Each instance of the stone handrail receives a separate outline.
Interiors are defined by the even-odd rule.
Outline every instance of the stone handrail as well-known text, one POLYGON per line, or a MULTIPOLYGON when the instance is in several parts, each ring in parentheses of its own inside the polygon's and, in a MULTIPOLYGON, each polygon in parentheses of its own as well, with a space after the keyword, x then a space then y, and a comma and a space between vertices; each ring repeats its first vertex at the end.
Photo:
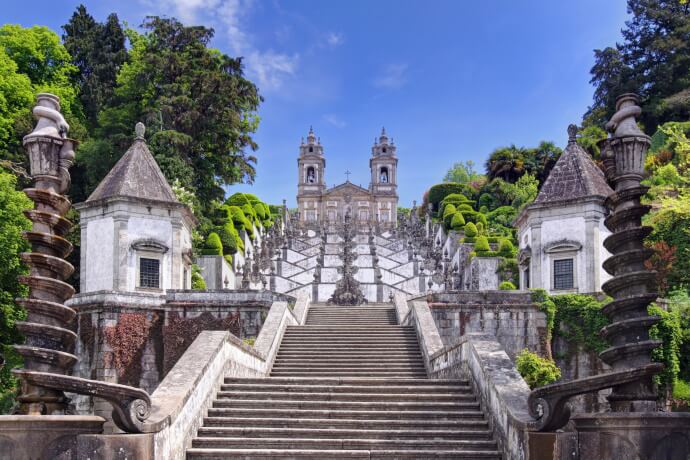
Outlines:
POLYGON ((523 459, 528 457, 528 432, 536 430, 537 422, 530 415, 528 404, 530 389, 515 367, 506 352, 493 336, 480 333, 467 333, 452 345, 444 346, 425 297, 419 296, 405 302, 401 296, 394 299, 398 317, 406 318, 403 324, 414 325, 418 335, 429 377, 439 379, 448 379, 469 378, 474 390, 480 401, 481 406, 488 416, 498 442, 502 449, 510 459, 523 459))
POLYGON ((265 377, 268 373, 287 325, 303 323, 310 305, 309 296, 298 298, 295 308, 298 312, 297 317, 288 307, 287 302, 277 301, 273 303, 254 347, 246 345, 240 339, 226 331, 203 331, 185 352, 151 396, 151 412, 142 431, 153 437, 153 459, 182 460, 203 419, 226 375, 236 377, 265 377))

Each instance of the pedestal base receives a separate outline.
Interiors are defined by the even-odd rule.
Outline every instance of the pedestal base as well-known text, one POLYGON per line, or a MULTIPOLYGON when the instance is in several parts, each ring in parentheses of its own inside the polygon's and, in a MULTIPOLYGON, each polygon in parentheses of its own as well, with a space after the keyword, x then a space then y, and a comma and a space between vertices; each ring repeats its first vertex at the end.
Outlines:
POLYGON ((639 460, 685 460, 690 458, 690 413, 650 412, 638 413, 613 413, 579 414, 572 417, 577 431, 579 459, 583 460, 598 459, 639 460))
POLYGON ((18 460, 32 460, 57 458, 64 459, 78 459, 77 436, 85 434, 97 434, 102 432, 105 419, 95 416, 41 415, 37 416, 25 415, 13 415, 9 416, 0 416, 0 458, 18 460))

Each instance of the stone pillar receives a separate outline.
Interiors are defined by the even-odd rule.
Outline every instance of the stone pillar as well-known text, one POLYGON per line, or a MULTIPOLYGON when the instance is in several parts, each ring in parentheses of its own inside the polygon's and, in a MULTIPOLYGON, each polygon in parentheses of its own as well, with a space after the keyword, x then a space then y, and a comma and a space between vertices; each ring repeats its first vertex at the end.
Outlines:
POLYGON ((531 266, 530 273, 531 280, 530 281, 530 287, 535 289, 540 288, 549 290, 549 285, 544 286, 543 279, 544 279, 542 259, 543 255, 541 232, 541 222, 531 225, 531 241, 532 255, 530 261, 531 266))
POLYGON ((182 279, 182 268, 181 264, 182 258, 182 243, 181 239, 182 225, 181 221, 172 221, 172 245, 170 257, 171 257, 170 269, 171 273, 170 278, 170 289, 182 289, 184 285, 184 281, 182 279))
POLYGON ((113 256, 113 290, 127 291, 128 257, 129 248, 127 244, 128 242, 128 223, 129 217, 125 215, 115 215, 114 221, 113 256))
POLYGON ((599 291, 601 286, 600 275, 600 269, 601 265, 600 256, 600 249, 601 245, 599 229, 599 217, 595 215, 585 215, 585 244, 584 248, 585 264, 584 263, 585 282, 580 292, 593 293, 599 291))

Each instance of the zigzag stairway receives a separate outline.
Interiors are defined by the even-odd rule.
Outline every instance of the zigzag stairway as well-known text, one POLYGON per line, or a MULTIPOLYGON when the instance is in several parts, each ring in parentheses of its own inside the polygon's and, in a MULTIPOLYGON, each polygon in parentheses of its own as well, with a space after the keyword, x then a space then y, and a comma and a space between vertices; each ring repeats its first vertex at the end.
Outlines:
POLYGON ((226 378, 187 455, 187 459, 334 458, 373 459, 432 458, 497 459, 501 457, 487 421, 467 380, 427 380, 424 363, 414 328, 398 326, 394 308, 389 304, 372 304, 360 307, 336 307, 316 304, 310 309, 305 326, 289 326, 285 333, 269 378, 248 379, 226 378))

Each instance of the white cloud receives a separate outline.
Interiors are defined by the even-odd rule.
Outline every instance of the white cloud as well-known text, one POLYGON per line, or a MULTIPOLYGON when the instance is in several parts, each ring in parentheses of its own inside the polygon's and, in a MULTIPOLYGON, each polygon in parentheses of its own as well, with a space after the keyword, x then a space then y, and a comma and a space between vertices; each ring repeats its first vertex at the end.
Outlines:
POLYGON ((280 53, 270 49, 266 50, 258 49, 246 27, 247 19, 253 8, 254 0, 140 0, 148 6, 155 7, 166 12, 172 10, 173 14, 186 24, 197 24, 201 21, 214 26, 218 35, 225 34, 231 53, 237 56, 243 56, 248 76, 255 79, 262 92, 272 91, 281 87, 287 77, 294 76, 299 60, 299 54, 292 54, 280 53))
POLYGON ((326 38, 328 45, 335 47, 343 44, 344 42, 344 38, 343 34, 334 32, 329 32, 326 38))
POLYGON ((346 127, 347 123, 339 118, 334 114, 327 114, 323 116, 323 118, 326 122, 340 129, 346 127))
POLYGON ((263 52, 254 50, 245 56, 245 61, 248 71, 257 78, 260 89, 265 90, 273 90, 281 87, 285 78, 294 75, 296 70, 299 59, 299 55, 290 56, 270 50, 263 52))
POLYGON ((407 83, 406 72, 407 74, 408 64, 389 64, 383 71, 380 76, 373 80, 374 86, 386 89, 399 89, 407 83))

